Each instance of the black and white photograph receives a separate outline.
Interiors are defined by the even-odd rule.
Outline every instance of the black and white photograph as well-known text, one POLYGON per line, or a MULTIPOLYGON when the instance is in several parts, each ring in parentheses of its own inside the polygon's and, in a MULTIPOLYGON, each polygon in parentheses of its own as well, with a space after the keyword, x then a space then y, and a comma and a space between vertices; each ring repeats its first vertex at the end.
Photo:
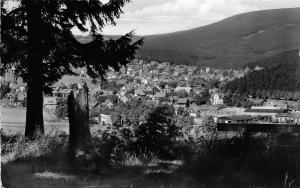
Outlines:
POLYGON ((300 0, 0 0, 0 125, 1 143, 0 188, 300 188, 300 0))

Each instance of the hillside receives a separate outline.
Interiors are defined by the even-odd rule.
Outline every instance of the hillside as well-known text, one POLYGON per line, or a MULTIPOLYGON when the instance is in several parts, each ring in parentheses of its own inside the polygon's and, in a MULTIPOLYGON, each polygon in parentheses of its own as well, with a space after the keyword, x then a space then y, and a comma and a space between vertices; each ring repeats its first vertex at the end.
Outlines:
POLYGON ((167 34, 146 36, 143 48, 138 52, 138 56, 142 58, 151 60, 170 61, 179 64, 190 64, 207 65, 220 68, 236 68, 241 67, 249 62, 253 62, 258 59, 272 55, 286 50, 295 49, 300 47, 300 8, 293 8, 291 9, 280 9, 259 11, 241 14, 231 17, 210 25, 189 30, 167 34))
POLYGON ((273 55, 267 58, 264 58, 256 62, 255 64, 264 65, 264 69, 259 71, 252 71, 242 78, 236 79, 233 81, 228 83, 225 87, 225 91, 236 91, 239 93, 243 93, 252 94, 262 90, 269 91, 287 91, 291 92, 300 91, 300 63, 299 50, 292 50, 273 55))

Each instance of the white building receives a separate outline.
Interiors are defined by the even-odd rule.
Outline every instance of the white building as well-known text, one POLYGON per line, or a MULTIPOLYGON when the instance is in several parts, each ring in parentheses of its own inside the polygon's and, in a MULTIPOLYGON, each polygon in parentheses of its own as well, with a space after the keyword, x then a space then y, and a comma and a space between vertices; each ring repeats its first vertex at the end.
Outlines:
POLYGON ((224 104, 224 100, 222 99, 224 99, 224 95, 222 94, 217 93, 213 93, 211 99, 212 106, 213 105, 223 105, 224 104))

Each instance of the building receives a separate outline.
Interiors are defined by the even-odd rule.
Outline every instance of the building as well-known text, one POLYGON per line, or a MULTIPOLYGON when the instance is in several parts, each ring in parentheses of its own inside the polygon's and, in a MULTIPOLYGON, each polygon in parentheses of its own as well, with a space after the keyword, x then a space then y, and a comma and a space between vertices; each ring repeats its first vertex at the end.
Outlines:
POLYGON ((43 103, 44 109, 52 110, 55 110, 57 107, 58 106, 57 99, 56 97, 44 97, 44 105, 43 103))
POLYGON ((143 97, 147 96, 146 95, 142 89, 136 89, 135 92, 135 96, 143 97))
POLYGON ((285 109, 281 109, 280 107, 264 106, 254 106, 249 109, 246 109, 243 114, 245 115, 249 115, 259 117, 270 117, 272 121, 273 122, 277 120, 276 115, 278 114, 285 113, 288 111, 285 109))
POLYGON ((253 123, 251 122, 255 121, 255 117, 254 117, 250 115, 232 115, 234 116, 229 116, 219 117, 217 121, 219 123, 235 123, 239 124, 248 123, 253 123))
POLYGON ((276 115, 276 119, 278 123, 285 123, 296 124, 300 124, 300 113, 281 113, 276 115))
POLYGON ((179 98, 177 101, 177 105, 179 106, 186 107, 189 105, 189 101, 188 98, 179 98))
POLYGON ((159 100, 166 97, 166 93, 162 91, 157 93, 154 95, 154 100, 159 100))
POLYGON ((214 105, 223 105, 224 103, 224 94, 217 93, 213 93, 211 96, 211 97, 210 101, 211 99, 211 104, 214 105))
POLYGON ((192 89, 191 87, 176 87, 174 91, 175 92, 180 92, 178 91, 183 90, 187 92, 188 93, 189 93, 193 90, 192 89))
POLYGON ((202 117, 206 117, 210 116, 217 117, 218 115, 218 111, 219 107, 214 105, 200 105, 198 106, 197 107, 197 111, 200 112, 200 116, 202 117))
POLYGON ((238 115, 242 115, 244 113, 245 109, 246 108, 234 107, 224 107, 226 108, 219 109, 217 113, 218 113, 218 117, 227 116, 238 115))
POLYGON ((99 121, 101 124, 102 125, 111 125, 112 123, 111 115, 101 114, 99 116, 99 121))

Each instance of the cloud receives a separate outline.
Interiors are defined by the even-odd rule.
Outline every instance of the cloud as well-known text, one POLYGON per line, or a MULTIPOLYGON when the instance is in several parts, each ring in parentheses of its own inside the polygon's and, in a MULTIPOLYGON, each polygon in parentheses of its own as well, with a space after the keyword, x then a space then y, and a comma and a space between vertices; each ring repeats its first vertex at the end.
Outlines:
MULTIPOLYGON (((236 2, 228 2, 228 0, 160 0, 160 2, 146 6, 134 11, 127 11, 117 23, 119 28, 125 28, 125 24, 132 25, 133 22, 135 22, 135 27, 138 34, 149 34, 164 33, 187 29, 204 25, 218 21, 232 15, 247 11, 248 10, 256 10, 253 6, 249 5, 243 5, 236 2)), ((114 32, 113 28, 107 28, 103 30, 106 32, 114 32)), ((121 31, 122 29, 118 30, 121 31)))
POLYGON ((124 11, 125 12, 117 22, 117 27, 108 26, 103 29, 104 34, 124 34, 132 30, 136 30, 136 33, 142 35, 165 33, 189 29, 213 23, 237 14, 258 10, 277 8, 283 8, 300 6, 300 0, 150 0, 133 0, 133 2, 125 6, 124 11))

